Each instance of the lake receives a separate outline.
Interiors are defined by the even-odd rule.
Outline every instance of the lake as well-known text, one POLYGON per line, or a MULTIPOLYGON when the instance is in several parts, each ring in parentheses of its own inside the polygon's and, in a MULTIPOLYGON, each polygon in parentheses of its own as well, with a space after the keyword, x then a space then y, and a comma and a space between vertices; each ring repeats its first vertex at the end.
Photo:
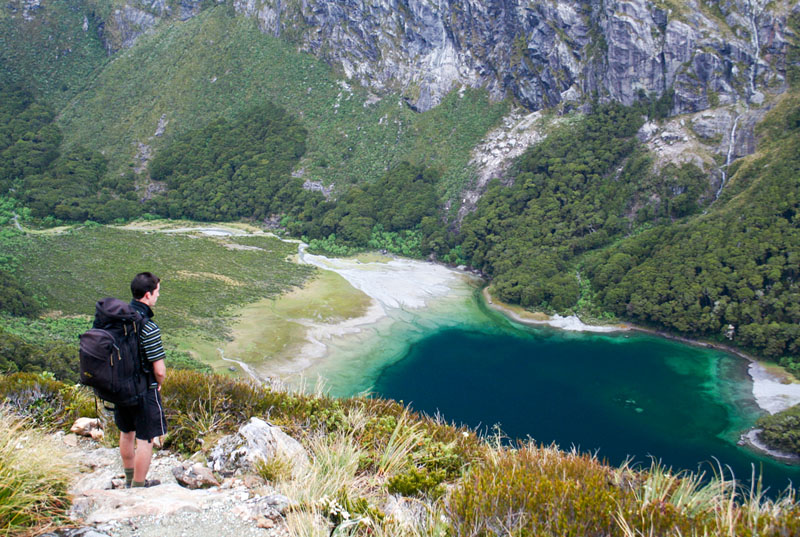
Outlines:
POLYGON ((722 466, 728 478, 732 472, 739 481, 750 480, 754 466, 774 493, 800 481, 800 467, 786 465, 736 444, 741 433, 751 427, 763 411, 756 405, 746 360, 726 353, 632 331, 604 333, 578 332, 518 324, 486 305, 478 288, 480 282, 439 265, 407 260, 373 263, 306 255, 306 261, 341 275, 354 287, 371 296, 385 314, 379 318, 364 318, 364 324, 342 335, 335 327, 325 337, 315 336, 314 345, 324 344, 327 352, 302 371, 306 379, 324 378, 329 394, 342 397, 365 391, 406 402, 419 411, 442 414, 446 420, 490 432, 496 423, 511 440, 532 438, 539 444, 557 443, 562 449, 576 448, 593 453, 615 466, 629 459, 648 467, 652 458, 676 470, 701 471, 710 476, 722 466))
POLYGON ((785 465, 736 445, 740 431, 749 427, 762 412, 755 406, 744 360, 722 352, 690 346, 644 334, 574 334, 547 328, 506 327, 496 324, 489 330, 445 328, 418 340, 400 360, 384 368, 374 383, 375 394, 405 401, 416 410, 442 414, 447 420, 490 431, 496 423, 511 440, 531 438, 540 444, 557 443, 563 450, 575 446, 617 466, 628 458, 649 467, 651 457, 674 469, 685 469, 713 474, 720 464, 739 479, 749 479, 754 465, 773 492, 784 489, 791 482, 800 484, 800 468, 785 465))

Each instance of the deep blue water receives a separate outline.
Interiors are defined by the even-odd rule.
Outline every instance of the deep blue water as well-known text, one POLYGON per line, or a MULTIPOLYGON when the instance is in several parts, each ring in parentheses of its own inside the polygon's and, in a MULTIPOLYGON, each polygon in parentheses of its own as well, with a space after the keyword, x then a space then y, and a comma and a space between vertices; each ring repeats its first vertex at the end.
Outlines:
POLYGON ((760 412, 753 403, 744 360, 722 353, 641 334, 613 335, 579 335, 548 329, 513 329, 481 331, 446 327, 415 343, 402 359, 383 369, 373 386, 376 394, 408 402, 415 410, 443 414, 446 420, 487 430, 497 423, 511 439, 533 438, 539 444, 557 443, 563 450, 575 446, 617 466, 628 458, 649 467, 651 457, 674 469, 701 470, 710 476, 720 463, 739 480, 749 480, 754 466, 774 493, 792 483, 800 484, 800 467, 784 465, 735 445, 739 433, 751 425, 760 412))

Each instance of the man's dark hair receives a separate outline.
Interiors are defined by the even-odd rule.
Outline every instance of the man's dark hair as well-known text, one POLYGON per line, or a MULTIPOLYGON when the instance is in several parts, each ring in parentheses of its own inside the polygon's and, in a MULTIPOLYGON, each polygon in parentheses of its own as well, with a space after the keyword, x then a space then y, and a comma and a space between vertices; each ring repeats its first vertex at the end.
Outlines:
POLYGON ((131 283, 131 290, 133 298, 137 300, 143 298, 146 293, 155 291, 160 281, 158 277, 149 272, 142 272, 135 276, 131 283))

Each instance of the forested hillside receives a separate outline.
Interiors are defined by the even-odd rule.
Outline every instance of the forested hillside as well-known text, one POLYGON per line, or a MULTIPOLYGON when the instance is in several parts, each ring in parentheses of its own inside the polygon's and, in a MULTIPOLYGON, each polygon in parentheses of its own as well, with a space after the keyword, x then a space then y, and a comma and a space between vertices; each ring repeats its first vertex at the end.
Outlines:
MULTIPOLYGON (((645 121, 658 125, 674 111, 672 90, 659 95, 639 93, 634 106, 586 101, 580 108, 560 107, 559 123, 484 190, 475 210, 461 222, 454 217, 464 192, 474 185, 478 163, 472 150, 516 103, 510 100, 491 103, 485 91, 458 87, 425 113, 416 112, 401 95, 376 94, 348 80, 334 67, 261 30, 229 5, 191 4, 191 13, 170 2, 163 17, 147 19, 147 31, 133 31, 112 15, 119 5, 100 1, 70 4, 55 0, 37 9, 14 2, 3 8, 0 85, 0 188, 8 230, 21 221, 34 227, 76 222, 121 222, 140 217, 190 218, 204 221, 245 219, 309 241, 313 248, 344 255, 366 247, 472 266, 488 275, 498 298, 548 312, 575 312, 594 319, 624 319, 693 336, 725 340, 796 369, 800 360, 798 293, 798 98, 791 93, 763 104, 764 110, 778 104, 756 133, 757 154, 725 166, 727 182, 718 194, 719 177, 693 163, 665 164, 636 137, 645 121), (126 30, 138 37, 120 49, 126 30)), ((4 311, 14 315, 34 315, 42 311, 28 276, 12 269, 3 273, 4 311)), ((793 82, 798 48, 791 42, 786 55, 788 80, 793 82)), ((788 16, 790 29, 797 27, 797 16, 788 16)))

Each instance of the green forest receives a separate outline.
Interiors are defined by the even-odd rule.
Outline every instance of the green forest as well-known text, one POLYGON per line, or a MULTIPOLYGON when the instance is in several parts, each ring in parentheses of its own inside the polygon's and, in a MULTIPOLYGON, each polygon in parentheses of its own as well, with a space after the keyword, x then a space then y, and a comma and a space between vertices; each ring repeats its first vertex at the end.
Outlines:
MULTIPOLYGON (((310 240, 312 248, 342 255, 372 247, 415 257, 433 256, 446 262, 465 263, 485 273, 500 300, 547 312, 575 312, 600 318, 618 318, 694 336, 721 340, 732 328, 736 344, 797 371, 800 363, 800 318, 798 198, 800 107, 796 98, 787 99, 760 127, 760 153, 735 167, 728 188, 712 206, 707 177, 693 165, 669 166, 654 174, 650 157, 635 138, 648 106, 597 105, 593 113, 566 123, 519 157, 505 185, 495 181, 459 228, 446 222, 437 168, 401 162, 374 182, 355 185, 326 198, 321 192, 303 189, 303 180, 290 174, 306 151, 307 132, 298 118, 270 102, 251 108, 231 119, 220 118, 174 139, 149 162, 149 188, 131 172, 119 177, 108 173, 104 155, 81 147, 65 148, 52 110, 23 89, 5 83, 0 111, 4 122, 0 136, 2 193, 43 225, 82 221, 119 222, 144 215, 212 221, 273 219, 290 235, 310 240)), ((11 282, 14 276, 3 276, 8 297, 3 308, 12 313, 25 312, 29 302, 11 282)))

